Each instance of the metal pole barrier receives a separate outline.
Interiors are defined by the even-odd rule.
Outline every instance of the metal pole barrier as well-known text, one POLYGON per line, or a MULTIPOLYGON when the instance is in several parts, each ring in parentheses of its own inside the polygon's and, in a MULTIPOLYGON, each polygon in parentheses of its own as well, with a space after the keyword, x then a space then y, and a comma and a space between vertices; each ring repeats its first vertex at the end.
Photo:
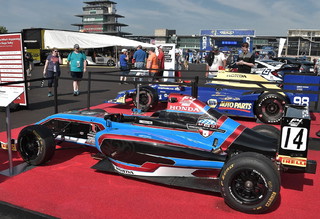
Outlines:
POLYGON ((199 76, 196 76, 194 80, 194 82, 192 82, 192 97, 197 98, 198 96, 198 88, 199 76))
POLYGON ((57 114, 58 112, 58 101, 57 94, 58 80, 58 76, 55 75, 54 78, 54 100, 55 108, 54 113, 57 114))
POLYGON ((141 84, 137 83, 137 86, 136 90, 137 94, 136 97, 137 109, 141 110, 140 109, 140 105, 139 101, 140 97, 139 98, 140 94, 139 96, 140 90, 140 85, 141 84))
POLYGON ((10 103, 6 108, 6 118, 7 134, 8 149, 9 165, 9 175, 12 176, 13 174, 13 169, 12 152, 11 137, 11 133, 10 116, 10 103))
POLYGON ((90 110, 91 94, 91 73, 89 70, 88 75, 88 87, 87 102, 87 110, 90 110))

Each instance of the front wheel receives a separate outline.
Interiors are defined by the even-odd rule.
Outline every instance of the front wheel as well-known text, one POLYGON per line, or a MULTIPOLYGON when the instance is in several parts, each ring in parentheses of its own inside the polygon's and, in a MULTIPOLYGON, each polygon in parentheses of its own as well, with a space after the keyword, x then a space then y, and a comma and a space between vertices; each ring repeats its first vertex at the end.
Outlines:
POLYGON ((53 157, 55 150, 55 141, 51 130, 45 126, 39 125, 31 125, 23 128, 19 134, 18 139, 17 149, 21 156, 24 161, 32 165, 39 165, 43 164, 48 161, 53 157))
POLYGON ((261 121, 265 123, 279 123, 284 113, 285 104, 287 104, 287 100, 286 99, 283 95, 276 93, 266 93, 261 95, 255 105, 255 113, 257 118, 261 121))
POLYGON ((228 205, 236 210, 247 213, 259 214, 270 210, 271 208, 278 198, 280 190, 280 179, 276 167, 270 159, 260 154, 249 152, 245 152, 231 158, 225 165, 222 170, 220 177, 220 185, 221 193, 225 201, 228 205))

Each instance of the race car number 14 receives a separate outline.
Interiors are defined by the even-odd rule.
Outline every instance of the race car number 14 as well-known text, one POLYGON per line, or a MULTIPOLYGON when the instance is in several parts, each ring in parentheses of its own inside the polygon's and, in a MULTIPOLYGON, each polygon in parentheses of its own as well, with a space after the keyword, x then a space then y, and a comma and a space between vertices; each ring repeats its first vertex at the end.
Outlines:
POLYGON ((285 150, 301 151, 305 151, 307 148, 308 133, 308 129, 303 127, 296 127, 284 126, 282 129, 281 148, 285 150))

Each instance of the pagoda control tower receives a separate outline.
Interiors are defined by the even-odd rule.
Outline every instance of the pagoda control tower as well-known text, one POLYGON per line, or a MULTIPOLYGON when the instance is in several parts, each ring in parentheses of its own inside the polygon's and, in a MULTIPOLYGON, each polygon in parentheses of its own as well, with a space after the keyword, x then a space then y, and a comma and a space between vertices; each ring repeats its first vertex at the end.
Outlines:
POLYGON ((82 24, 71 24, 74 26, 78 26, 80 31, 85 32, 91 33, 95 33, 119 36, 131 35, 131 33, 123 32, 121 31, 121 27, 129 26, 118 22, 118 18, 124 18, 124 16, 117 14, 116 6, 116 2, 105 0, 97 0, 95 1, 85 1, 86 6, 83 7, 83 14, 79 15, 74 15, 82 18, 82 24))

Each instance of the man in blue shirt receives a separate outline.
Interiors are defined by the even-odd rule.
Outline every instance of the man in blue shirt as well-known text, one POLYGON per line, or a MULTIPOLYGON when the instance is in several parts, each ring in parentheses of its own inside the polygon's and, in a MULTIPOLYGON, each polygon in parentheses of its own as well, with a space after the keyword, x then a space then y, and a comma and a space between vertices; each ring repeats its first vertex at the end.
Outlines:
POLYGON ((125 77, 129 74, 130 70, 128 67, 128 62, 129 58, 127 49, 123 49, 121 50, 122 54, 121 54, 119 59, 120 65, 120 70, 122 71, 122 75, 120 77, 121 84, 125 82, 127 78, 125 77))
POLYGON ((142 46, 140 44, 137 48, 137 51, 134 53, 133 58, 135 61, 135 67, 138 69, 143 69, 145 66, 145 62, 147 57, 146 52, 142 50, 142 46))

